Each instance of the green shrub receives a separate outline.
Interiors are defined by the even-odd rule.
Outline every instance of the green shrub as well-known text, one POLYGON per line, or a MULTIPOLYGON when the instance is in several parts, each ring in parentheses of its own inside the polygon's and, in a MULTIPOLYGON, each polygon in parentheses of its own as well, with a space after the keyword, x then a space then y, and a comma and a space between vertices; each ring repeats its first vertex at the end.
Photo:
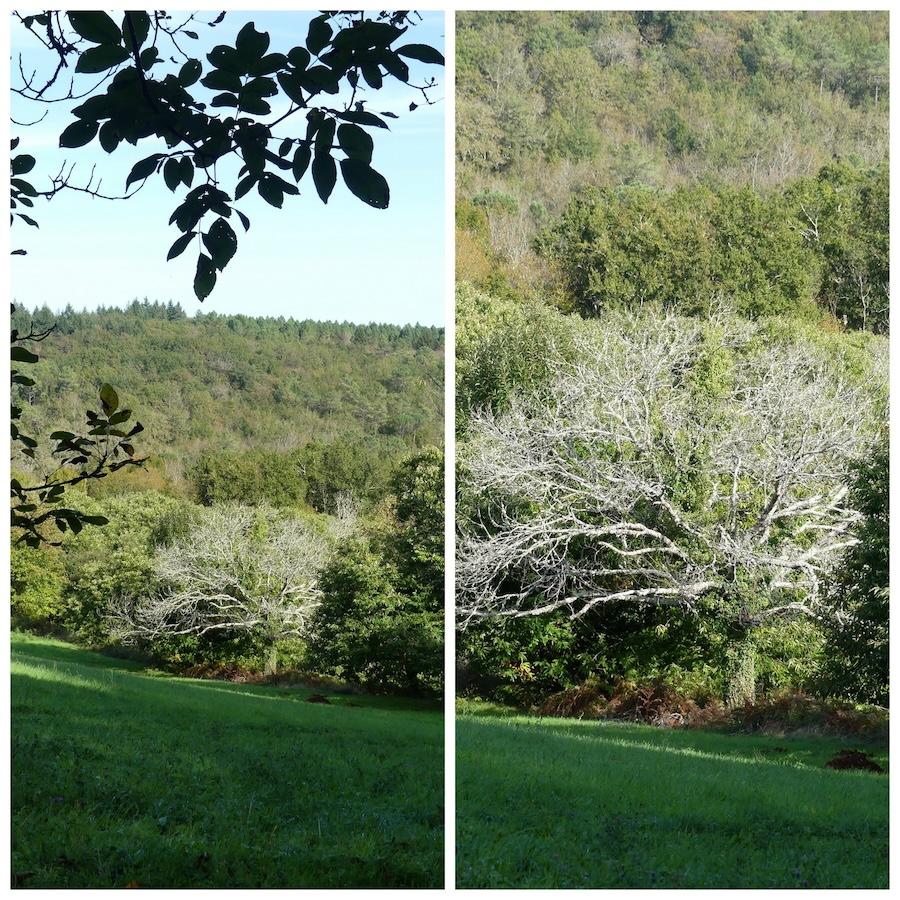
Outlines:
POLYGON ((19 627, 30 627, 41 624, 58 624, 65 613, 64 593, 66 584, 63 555, 59 549, 51 547, 30 548, 23 545, 14 545, 11 550, 10 561, 11 596, 13 625, 19 627))

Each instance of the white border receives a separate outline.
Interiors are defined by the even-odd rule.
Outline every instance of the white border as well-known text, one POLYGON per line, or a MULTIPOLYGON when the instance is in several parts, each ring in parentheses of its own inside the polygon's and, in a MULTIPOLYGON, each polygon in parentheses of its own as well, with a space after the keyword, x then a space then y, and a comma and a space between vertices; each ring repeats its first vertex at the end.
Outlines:
MULTIPOLYGON (((417 5, 420 10, 445 10, 446 102, 445 169, 445 259, 444 264, 446 315, 445 416, 446 564, 445 587, 445 891, 455 891, 455 787, 455 653, 453 604, 455 484, 454 469, 455 448, 454 363, 455 339, 454 296, 455 247, 454 56, 455 45, 454 10, 561 10, 578 9, 603 10, 654 9, 689 10, 890 9, 884 2, 865 4, 839 2, 772 5, 753 2, 687 3, 656 3, 510 2, 503 0, 492 2, 435 3, 426 1, 417 5)), ((8 650, 2 661, 4 714, 0 727, 0 753, 5 787, 10 786, 9 661, 8 650)), ((8 814, 0 815, 0 831, 5 849, 0 864, 0 890, 10 892, 10 823, 8 814)), ((252 7, 249 3, 171 0, 167 9, 244 10, 252 7)), ((900 379, 895 362, 895 336, 891 336, 891 434, 897 433, 900 379)), ((9 68, 4 62, 3 88, 0 108, 8 141, 10 99, 8 90, 9 68)), ((307 10, 317 8, 310 4, 271 0, 259 6, 268 10, 307 10)), ((891 153, 891 220, 897 221, 897 199, 900 181, 891 153)), ((893 16, 891 24, 891 86, 895 85, 894 73, 898 70, 898 34, 893 16)), ((9 60, 9 19, 0 30, 0 58, 9 60)), ((654 890, 605 890, 604 895, 652 896, 660 892, 654 890)), ((0 554, 0 579, 9 591, 9 557, 7 553, 0 554)), ((900 445, 892 439, 890 459, 891 471, 900 471, 900 445)), ((10 259, 3 251, 0 261, 8 291, 10 286, 10 259)), ((891 654, 891 671, 896 675, 900 641, 895 639, 891 654)), ((897 583, 900 560, 892 553, 890 572, 892 581, 897 583)), ((899 97, 892 107, 890 123, 892 136, 897 128, 899 97)), ((528 896, 577 894, 573 891, 529 891, 528 896)), ((377 894, 373 891, 329 891, 329 896, 377 894)), ((441 890, 405 892, 407 896, 440 896, 441 890)), ((742 892, 770 897, 786 894, 786 890, 742 892)), ((899 489, 892 478, 890 504, 896 509, 899 489)), ((9 623, 8 612, 2 620, 2 632, 8 649, 9 623)), ((0 174, 0 190, 6 195, 9 174, 5 169, 0 174)), ((10 474, 8 453, 0 461, 4 479, 10 474)), ((192 897, 214 896, 216 889, 190 891, 192 897)), ((891 868, 897 872, 898 849, 891 846, 891 868)), ((8 522, 4 516, 1 540, 8 546, 8 522)), ((891 616, 891 632, 897 633, 900 611, 891 616)), ((891 249, 892 270, 899 264, 895 241, 891 249)), ((29 891, 29 896, 42 897, 55 893, 48 890, 29 891)), ((668 895, 685 896, 695 892, 689 890, 664 891, 668 895)), ((896 814, 900 800, 893 791, 891 813, 896 814)), ((840 891, 822 891, 819 896, 832 897, 844 896, 840 891)), ((9 400, 9 384, 3 379, 4 402, 9 400)), ((499 896, 500 891, 488 890, 481 893, 488 898, 499 896)), ((3 226, 9 247, 9 223, 3 216, 3 226)), ((890 736, 895 747, 898 735, 892 723, 890 736)), ((150 891, 143 894, 166 896, 172 891, 150 891)), ((7 15, 17 4, 6 2, 3 10, 7 15)), ((863 890, 854 896, 884 893, 863 890)), ((85 890, 75 892, 92 896, 94 892, 85 890)), ((892 527, 892 547, 897 533, 892 527)))

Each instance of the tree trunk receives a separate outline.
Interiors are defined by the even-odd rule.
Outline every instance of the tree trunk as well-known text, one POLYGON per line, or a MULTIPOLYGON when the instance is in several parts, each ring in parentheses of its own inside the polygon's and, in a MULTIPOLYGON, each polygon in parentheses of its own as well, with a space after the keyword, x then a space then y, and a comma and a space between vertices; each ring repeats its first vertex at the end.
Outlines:
POLYGON ((745 632, 732 643, 727 652, 726 663, 726 705, 731 709, 749 703, 755 702, 756 695, 755 648, 753 639, 750 632, 745 632))
POLYGON ((270 646, 267 658, 265 663, 264 674, 267 676, 274 676, 277 671, 277 662, 278 656, 276 644, 273 642, 270 646))

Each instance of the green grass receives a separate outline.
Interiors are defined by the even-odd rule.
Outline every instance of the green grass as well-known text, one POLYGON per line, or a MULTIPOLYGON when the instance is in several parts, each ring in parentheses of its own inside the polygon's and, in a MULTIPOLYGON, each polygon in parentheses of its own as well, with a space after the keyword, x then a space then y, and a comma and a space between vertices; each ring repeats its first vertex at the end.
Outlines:
POLYGON ((138 665, 88 652, 58 641, 12 635, 12 855, 14 884, 27 887, 125 886, 132 883, 150 887, 272 887, 441 886, 443 879, 443 732, 441 712, 418 704, 355 696, 332 696, 333 705, 305 703, 309 689, 265 687, 147 675, 138 665))
POLYGON ((856 738, 744 736, 613 723, 526 717, 481 704, 461 704, 457 724, 457 886, 466 887, 852 888, 888 887, 888 778, 884 775, 826 770, 823 764, 840 748, 863 748, 884 765, 886 748, 862 743, 856 738))

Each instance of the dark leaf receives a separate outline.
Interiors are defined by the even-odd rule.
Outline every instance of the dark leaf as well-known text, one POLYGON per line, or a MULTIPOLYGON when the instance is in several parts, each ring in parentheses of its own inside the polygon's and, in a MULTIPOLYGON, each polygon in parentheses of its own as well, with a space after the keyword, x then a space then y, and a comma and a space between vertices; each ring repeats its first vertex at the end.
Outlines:
POLYGON ((180 177, 182 182, 188 187, 190 187, 192 183, 194 174, 194 167, 190 159, 186 155, 180 159, 180 177))
POLYGON ((167 262, 181 255, 189 245, 196 233, 195 231, 190 231, 177 239, 172 245, 167 255, 167 262))
POLYGON ((332 37, 332 29, 330 25, 327 21, 327 16, 322 15, 313 19, 310 24, 308 34, 306 41, 306 46, 312 55, 318 55, 330 41, 332 37))
POLYGON ((312 154, 309 146, 304 144, 299 146, 294 155, 292 167, 292 173, 295 181, 299 182, 302 177, 305 173, 310 163, 312 154))
MULTIPOLYGON (((11 178, 10 185, 19 192, 30 197, 37 197, 37 191, 30 182, 19 178, 11 178)), ((19 200, 29 206, 33 205, 30 202, 26 203, 24 198, 20 197, 19 200)))
POLYGON ((11 164, 11 174, 14 176, 25 174, 33 169, 35 162, 35 157, 25 154, 21 154, 12 159, 11 164))
POLYGON ((115 412, 119 404, 118 394, 110 384, 104 383, 100 389, 99 395, 104 413, 108 416, 115 412))
POLYGON ((237 96, 231 93, 226 93, 217 94, 212 100, 210 105, 213 107, 222 107, 237 108, 239 102, 237 96))
POLYGON ((180 163, 179 159, 171 158, 164 163, 163 172, 164 180, 168 188, 173 192, 177 188, 181 181, 180 163))
POLYGON ((40 360, 38 356, 25 348, 20 346, 13 346, 11 349, 11 360, 17 362, 32 363, 36 363, 40 360))
POLYGON ((68 16, 71 26, 80 36, 93 43, 100 44, 115 44, 120 42, 122 38, 121 31, 112 19, 104 12, 69 12, 68 16))
POLYGON ((330 153, 335 133, 336 123, 334 119, 330 118, 326 118, 320 123, 316 132, 315 143, 315 154, 330 153))
POLYGON ((106 122, 100 127, 98 136, 101 147, 108 153, 112 153, 117 147, 121 140, 121 137, 112 122, 106 122))
POLYGON ((159 50, 155 47, 148 47, 140 53, 139 59, 142 69, 145 71, 149 70, 159 59, 159 50))
POLYGON ((268 33, 256 31, 254 23, 249 21, 238 33, 236 41, 236 49, 244 61, 248 63, 248 66, 261 60, 269 46, 270 40, 268 33))
POLYGON ((211 259, 203 253, 199 255, 194 282, 194 288, 195 294, 201 302, 212 292, 216 282, 216 271, 211 259))
POLYGON ((103 72, 121 63, 130 58, 129 52, 123 47, 119 45, 102 44, 96 47, 85 50, 79 57, 74 71, 81 73, 98 73, 103 72))
POLYGON ((242 179, 237 185, 235 191, 235 200, 239 199, 249 192, 258 180, 258 176, 254 174, 251 174, 242 179))
POLYGON ((219 69, 210 72, 202 78, 200 83, 211 90, 228 91, 236 94, 240 91, 242 84, 239 76, 231 72, 219 69))
POLYGON ((253 95, 260 97, 267 97, 276 95, 278 92, 277 86, 274 80, 265 76, 257 76, 246 83, 241 89, 241 94, 253 95))
POLYGON ((126 181, 126 190, 134 182, 145 179, 156 170, 157 165, 163 154, 156 153, 138 162, 132 169, 126 181))
POLYGON ((341 124, 337 130, 338 141, 341 148, 349 157, 360 160, 368 164, 371 160, 373 151, 373 140, 370 135, 357 125, 351 124, 341 124))
POLYGON ((361 125, 368 125, 388 129, 387 125, 382 119, 375 115, 365 111, 360 110, 358 111, 349 111, 338 113, 338 118, 345 121, 361 125))
POLYGON ((336 74, 329 68, 325 66, 314 66, 300 76, 301 83, 310 93, 327 92, 325 93, 335 94, 339 92, 339 80, 336 74))
POLYGON ((374 89, 380 89, 383 84, 383 79, 382 74, 378 65, 374 63, 361 65, 361 70, 364 78, 368 85, 374 89))
POLYGON ((203 235, 203 241, 210 254, 214 265, 221 271, 233 257, 237 248, 237 238, 229 223, 224 218, 220 218, 215 221, 207 234, 203 235))
POLYGON ((315 157, 312 164, 312 176, 318 194, 323 203, 327 202, 335 186, 337 174, 335 160, 329 155, 320 154, 315 157))
POLYGON ((304 70, 308 67, 311 60, 309 52, 301 47, 295 47, 289 51, 287 58, 291 65, 297 69, 304 70))
POLYGON ((241 111, 251 113, 255 115, 266 115, 271 112, 271 108, 268 102, 257 96, 241 93, 239 101, 239 107, 241 111))
POLYGON ((287 58, 284 54, 278 53, 273 53, 264 56, 250 68, 249 74, 256 76, 267 75, 272 74, 284 68, 287 64, 287 58))
POLYGON ((386 50, 379 58, 379 61, 391 75, 404 82, 409 82, 409 70, 407 64, 394 53, 386 50))
POLYGON ((130 409, 123 409, 109 417, 109 425, 118 425, 124 423, 131 417, 132 413, 130 409))
POLYGON ((196 83, 202 73, 202 66, 198 59, 189 59, 181 68, 178 76, 178 80, 183 87, 188 87, 196 83))
POLYGON ((281 208, 283 204, 283 199, 284 193, 280 184, 275 180, 269 177, 264 177, 259 181, 258 190, 261 197, 271 205, 277 208, 281 208))
POLYGON ((386 179, 360 159, 348 158, 340 162, 343 180, 350 191, 361 200, 377 209, 386 209, 389 204, 389 189, 386 179))
POLYGON ((122 33, 127 38, 126 43, 130 44, 130 35, 127 24, 129 18, 136 37, 137 45, 140 49, 148 37, 151 24, 149 15, 143 11, 137 11, 135 12, 126 12, 123 22, 122 33))
POLYGON ((94 121, 76 121, 63 130, 60 136, 59 143, 60 147, 75 148, 83 146, 89 143, 94 137, 98 130, 98 123, 94 121))
POLYGON ((431 64, 444 65, 445 61, 443 55, 436 49, 430 46, 423 44, 408 44, 403 46, 396 48, 396 53, 407 58, 414 59, 424 63, 431 64))
POLYGON ((250 225, 250 221, 248 217, 240 211, 235 208, 235 212, 240 220, 244 228, 245 232, 249 230, 250 225))
POLYGON ((295 73, 278 72, 277 79, 283 90, 290 100, 297 104, 301 105, 305 103, 305 98, 302 93, 302 87, 299 76, 295 73))
POLYGON ((218 45, 206 56, 209 61, 216 69, 223 69, 238 75, 246 75, 248 67, 244 63, 235 49, 226 45, 218 45))

